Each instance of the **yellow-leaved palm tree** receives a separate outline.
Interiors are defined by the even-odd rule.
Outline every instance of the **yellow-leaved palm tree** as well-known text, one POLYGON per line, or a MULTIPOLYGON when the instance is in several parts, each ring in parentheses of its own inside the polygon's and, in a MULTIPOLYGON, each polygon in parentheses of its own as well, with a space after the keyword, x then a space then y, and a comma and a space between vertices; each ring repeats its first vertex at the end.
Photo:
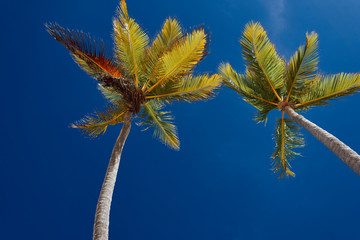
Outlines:
POLYGON ((137 114, 140 119, 140 124, 148 129, 153 127, 155 136, 168 146, 175 149, 180 148, 176 128, 173 124, 173 118, 168 111, 163 111, 165 103, 182 100, 189 102, 207 99, 214 95, 214 90, 220 86, 220 79, 218 75, 193 75, 193 68, 207 55, 207 47, 209 42, 208 35, 203 28, 198 28, 189 33, 184 33, 177 20, 170 18, 166 20, 160 32, 151 44, 149 38, 136 22, 128 16, 126 2, 122 0, 118 9, 117 14, 113 21, 115 49, 114 57, 106 56, 103 42, 98 42, 84 33, 65 29, 56 24, 46 24, 47 31, 57 40, 66 46, 79 66, 87 72, 99 82, 99 88, 110 103, 103 112, 97 112, 72 125, 93 137, 105 132, 108 126, 124 122, 124 124, 114 146, 99 198, 96 210, 93 239, 108 239, 108 231, 110 207, 122 149, 129 132, 133 115, 137 114))
POLYGON ((280 172, 280 177, 289 175, 294 176, 289 163, 298 153, 294 152, 293 148, 303 146, 303 139, 295 122, 306 129, 332 151, 355 172, 360 175, 360 156, 355 152, 335 137, 300 115, 295 111, 304 111, 313 106, 327 105, 329 100, 357 92, 360 88, 360 74, 341 73, 332 75, 324 75, 317 73, 318 65, 318 55, 317 51, 318 45, 317 34, 313 32, 306 35, 306 44, 300 47, 287 64, 277 53, 274 47, 269 40, 262 26, 258 23, 251 22, 246 25, 240 42, 243 49, 243 56, 246 66, 245 74, 238 74, 228 63, 220 65, 219 69, 220 75, 225 84, 242 96, 244 100, 258 109, 255 120, 259 122, 266 122, 268 113, 274 109, 282 110, 282 117, 277 120, 275 135, 276 146, 272 156, 274 172, 280 172), (284 117, 284 113, 290 116, 290 119, 284 117))

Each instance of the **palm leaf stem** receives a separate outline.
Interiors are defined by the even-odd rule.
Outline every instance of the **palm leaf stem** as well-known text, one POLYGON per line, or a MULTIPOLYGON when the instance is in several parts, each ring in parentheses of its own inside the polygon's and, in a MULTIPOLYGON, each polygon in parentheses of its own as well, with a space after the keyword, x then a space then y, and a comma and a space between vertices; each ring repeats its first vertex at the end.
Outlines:
POLYGON ((100 193, 95 215, 95 219, 93 235, 93 240, 108 240, 109 222, 110 212, 110 208, 113 192, 115 184, 121 156, 122 150, 128 135, 131 127, 132 112, 127 110, 124 120, 124 124, 114 146, 105 177, 100 193))
POLYGON ((281 137, 282 135, 281 142, 281 160, 283 161, 285 158, 285 142, 284 138, 285 140, 284 135, 284 112, 285 114, 284 110, 282 113, 281 124, 281 137))
POLYGON ((273 105, 278 106, 278 104, 264 99, 256 96, 250 93, 243 90, 241 91, 243 91, 247 94, 248 94, 253 97, 258 99, 259 100, 266 102, 273 105))
POLYGON ((305 118, 301 114, 296 113, 291 107, 287 106, 283 109, 291 119, 298 124, 304 128, 327 147, 330 150, 336 155, 356 173, 360 176, 360 156, 354 151, 349 147, 337 138, 331 134, 305 118))
POLYGON ((174 69, 174 70, 170 71, 168 74, 163 77, 151 87, 147 90, 146 89, 146 93, 148 93, 152 91, 155 87, 164 81, 165 78, 166 80, 166 77, 176 69, 181 63, 177 64, 176 66, 174 69))
POLYGON ((278 106, 278 104, 264 99, 250 93, 251 92, 246 91, 243 89, 239 87, 239 88, 232 88, 236 91, 240 91, 238 90, 241 89, 239 90, 245 93, 245 94, 250 95, 250 96, 262 101, 266 102, 273 105, 278 106))
POLYGON ((147 90, 146 89, 146 93, 149 93, 150 92, 159 84, 167 77, 165 76, 157 82, 151 87, 147 90))
POLYGON ((159 95, 151 96, 146 96, 145 98, 147 99, 158 98, 172 96, 181 94, 182 95, 194 92, 198 92, 206 89, 210 87, 209 86, 205 86, 205 87, 198 89, 189 91, 185 91, 180 93, 176 92, 172 93, 159 95))
POLYGON ((159 62, 158 64, 152 73, 150 77, 144 86, 142 87, 142 91, 144 91, 154 76, 154 74, 159 66, 160 66, 159 62))

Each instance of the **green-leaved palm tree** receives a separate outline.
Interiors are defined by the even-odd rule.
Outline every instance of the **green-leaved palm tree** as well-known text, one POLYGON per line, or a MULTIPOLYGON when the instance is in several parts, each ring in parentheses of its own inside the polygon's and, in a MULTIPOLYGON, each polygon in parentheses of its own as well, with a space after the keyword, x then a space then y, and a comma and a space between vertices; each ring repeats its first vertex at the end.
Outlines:
POLYGON ((300 115, 295 111, 304 111, 313 106, 327 105, 329 100, 357 92, 360 87, 360 75, 343 73, 331 75, 324 75, 317 73, 318 65, 318 55, 317 51, 318 45, 317 34, 313 32, 306 35, 306 44, 300 47, 287 64, 277 53, 274 47, 269 40, 261 24, 252 22, 246 25, 240 42, 243 49, 243 56, 246 66, 245 74, 239 74, 228 64, 221 64, 219 68, 220 76, 227 86, 242 96, 244 100, 258 109, 255 120, 259 122, 266 122, 268 113, 274 109, 282 110, 282 118, 277 120, 275 136, 276 146, 272 156, 274 172, 280 172, 280 177, 289 175, 294 176, 289 163, 298 153, 294 152, 293 148, 303 146, 303 139, 295 122, 306 129, 332 151, 355 172, 360 175, 360 156, 332 135, 300 115), (284 118, 285 112, 292 119, 284 118))
POLYGON ((114 57, 106 56, 103 41, 97 42, 84 33, 65 29, 56 24, 46 24, 47 31, 57 40, 66 46, 79 66, 87 72, 99 82, 99 88, 110 103, 103 112, 97 112, 72 125, 93 137, 105 132, 108 126, 124 122, 124 124, 114 146, 99 198, 96 210, 93 239, 108 239, 108 231, 110 207, 122 149, 129 132, 133 115, 137 114, 140 119, 140 124, 146 128, 154 128, 154 135, 170 148, 179 149, 179 143, 176 128, 173 124, 173 118, 168 111, 163 111, 165 103, 182 100, 189 102, 207 99, 214 95, 214 91, 220 84, 220 79, 218 75, 193 75, 193 68, 207 55, 208 35, 203 28, 198 28, 187 34, 183 32, 177 20, 170 18, 166 20, 160 32, 151 44, 148 37, 136 22, 128 16, 126 2, 122 0, 118 9, 117 16, 113 21, 115 49, 114 57))

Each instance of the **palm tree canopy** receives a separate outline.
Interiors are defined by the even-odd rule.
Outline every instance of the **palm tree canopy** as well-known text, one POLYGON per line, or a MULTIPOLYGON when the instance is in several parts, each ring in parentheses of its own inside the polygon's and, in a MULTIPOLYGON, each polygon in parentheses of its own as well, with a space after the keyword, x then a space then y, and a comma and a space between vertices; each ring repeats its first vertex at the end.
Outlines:
POLYGON ((221 82, 220 78, 217 74, 211 75, 207 74, 197 75, 193 74, 193 70, 196 66, 207 54, 207 49, 209 41, 209 35, 203 27, 196 28, 189 33, 183 31, 178 21, 169 17, 152 43, 148 36, 128 13, 125 0, 121 0, 116 16, 113 21, 114 37, 114 56, 108 56, 103 41, 96 40, 83 32, 65 29, 56 24, 46 24, 47 31, 57 40, 67 47, 77 64, 97 81, 101 92, 110 103, 106 106, 104 111, 94 113, 73 124, 72 127, 81 129, 85 133, 92 137, 96 137, 105 132, 108 126, 123 122, 124 114, 131 110, 134 114, 139 113, 140 123, 145 129, 154 128, 154 135, 168 146, 175 149, 179 149, 179 141, 176 128, 173 122, 174 118, 169 111, 164 111, 165 102, 180 101, 192 102, 211 98, 221 82))
MULTIPOLYGON (((253 106, 258 110, 255 116, 257 122, 266 122, 268 113, 274 109, 283 110, 285 106, 289 106, 293 107, 295 111, 302 111, 311 108, 309 107, 329 104, 330 100, 351 94, 360 90, 360 77, 358 73, 352 74, 343 73, 327 75, 317 73, 319 60, 318 55, 318 35, 314 32, 306 33, 306 43, 297 50, 288 63, 282 58, 277 53, 274 46, 268 38, 266 32, 260 24, 256 22, 250 22, 245 27, 240 43, 242 47, 242 53, 246 68, 244 74, 239 74, 233 69, 229 63, 224 63, 219 66, 219 74, 226 86, 234 90, 243 97, 244 100, 253 106)), ((273 164, 273 170, 280 173, 280 177, 289 175, 294 176, 289 163, 298 153, 294 152, 293 148, 298 147, 302 147, 304 143, 298 128, 291 119, 284 118, 284 111, 281 119, 277 120, 274 139, 276 143, 275 150, 272 156, 273 164)))

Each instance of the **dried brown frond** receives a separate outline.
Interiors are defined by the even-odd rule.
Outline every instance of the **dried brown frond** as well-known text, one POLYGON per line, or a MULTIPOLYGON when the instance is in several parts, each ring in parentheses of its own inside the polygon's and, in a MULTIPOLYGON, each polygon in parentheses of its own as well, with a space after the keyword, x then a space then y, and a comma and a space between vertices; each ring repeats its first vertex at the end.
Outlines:
POLYGON ((118 77, 122 76, 117 63, 110 57, 106 57, 106 49, 103 41, 91 38, 89 34, 86 34, 80 31, 66 29, 62 27, 55 23, 50 23, 45 25, 48 32, 52 36, 58 41, 64 45, 73 55, 76 61, 83 69, 96 78, 100 76, 105 73, 112 75, 110 76, 118 77))

